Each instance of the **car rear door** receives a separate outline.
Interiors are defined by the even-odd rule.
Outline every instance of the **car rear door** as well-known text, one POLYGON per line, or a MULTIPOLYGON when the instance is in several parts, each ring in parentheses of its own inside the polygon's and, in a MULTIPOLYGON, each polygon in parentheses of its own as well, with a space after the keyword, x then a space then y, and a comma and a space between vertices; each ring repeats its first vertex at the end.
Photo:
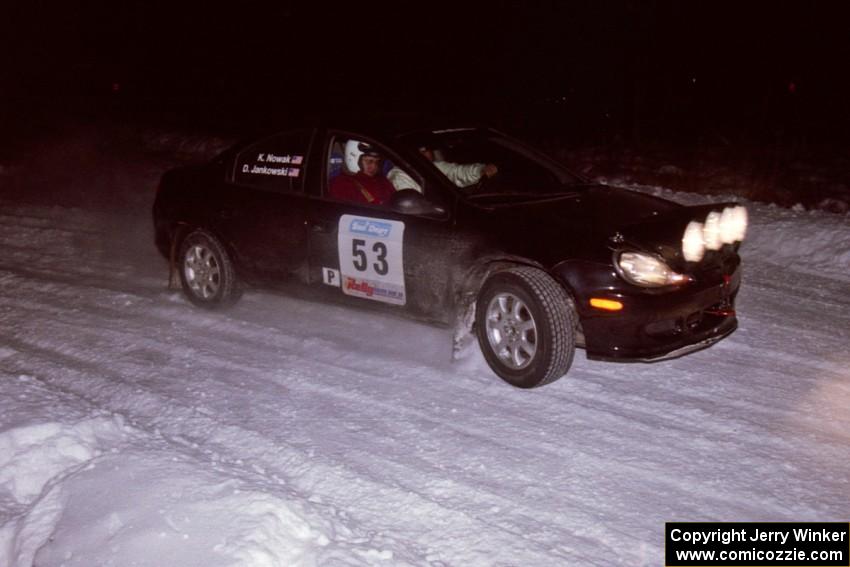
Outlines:
POLYGON ((241 265, 257 276, 272 281, 295 278, 300 281, 306 280, 308 238, 305 224, 308 201, 304 191, 308 157, 314 131, 304 129, 275 135, 249 145, 235 156, 228 172, 231 180, 229 195, 217 212, 221 231, 236 253, 241 265))

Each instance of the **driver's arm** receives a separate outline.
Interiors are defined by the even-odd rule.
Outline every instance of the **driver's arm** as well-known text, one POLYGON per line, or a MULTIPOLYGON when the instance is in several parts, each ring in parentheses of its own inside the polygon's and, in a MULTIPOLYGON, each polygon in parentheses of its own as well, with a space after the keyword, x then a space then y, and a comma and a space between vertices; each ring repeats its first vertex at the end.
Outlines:
POLYGON ((421 193, 422 189, 416 181, 411 176, 401 169, 397 167, 393 167, 387 174, 387 178, 393 185, 396 191, 400 191, 406 189, 413 189, 421 193))
POLYGON ((460 187, 467 187, 476 183, 484 176, 491 177, 496 174, 498 170, 496 166, 492 164, 475 163, 471 164, 459 164, 443 161, 435 161, 434 165, 447 177, 456 185, 460 187))

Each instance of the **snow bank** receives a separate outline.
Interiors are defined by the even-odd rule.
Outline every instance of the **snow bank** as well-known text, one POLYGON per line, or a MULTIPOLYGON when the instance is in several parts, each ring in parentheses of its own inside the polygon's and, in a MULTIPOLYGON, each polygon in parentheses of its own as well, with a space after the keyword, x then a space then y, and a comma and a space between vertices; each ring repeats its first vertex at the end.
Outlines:
MULTIPOLYGON (((185 567, 237 566, 254 567, 336 565, 373 565, 394 559, 392 553, 372 548, 343 524, 309 497, 293 494, 279 480, 270 480, 247 465, 212 461, 183 442, 169 441, 156 432, 147 432, 128 425, 120 415, 104 415, 74 420, 87 403, 59 401, 67 393, 57 392, 49 383, 26 375, 15 377, 6 375, 0 385, 0 423, 0 563, 3 567, 123 565, 159 567, 170 564, 185 567)), ((16 354, 11 347, 0 350, 0 359, 16 354)))
POLYGON ((0 492, 4 500, 12 502, 19 515, 15 520, 0 526, 0 565, 31 565, 39 548, 48 540, 54 527, 62 515, 64 506, 62 494, 55 491, 65 480, 101 454, 103 449, 123 438, 123 425, 120 419, 99 417, 71 423, 44 422, 10 428, 0 433, 0 492))
POLYGON ((74 424, 40 423, 11 429, 0 433, 0 488, 20 503, 28 503, 35 499, 50 481, 99 455, 99 437, 121 437, 120 420, 114 419, 96 418, 74 424))
POLYGON ((807 151, 786 155, 777 147, 754 147, 725 145, 721 146, 675 147, 668 145, 644 146, 639 149, 609 145, 568 149, 564 147, 550 146, 549 152, 571 168, 589 177, 616 177, 626 184, 656 185, 669 187, 677 191, 691 191, 706 195, 717 194, 734 194, 743 199, 773 202, 789 208, 799 201, 807 207, 842 214, 850 211, 850 188, 847 183, 850 165, 844 149, 827 147, 811 148, 807 151))
POLYGON ((752 216, 751 227, 742 254, 757 255, 761 258, 769 258, 771 262, 809 273, 825 273, 835 278, 850 279, 850 215, 834 214, 819 210, 785 209, 773 205, 747 204, 758 209, 756 214, 752 216))
POLYGON ((243 480, 237 480, 222 472, 167 452, 131 451, 101 459, 56 487, 62 494, 63 508, 61 516, 52 528, 49 540, 43 543, 35 557, 39 565, 89 566, 93 565, 180 566, 239 565, 257 567, 285 565, 316 565, 322 549, 331 543, 324 531, 330 527, 314 528, 300 504, 247 488, 243 480))
POLYGON ((201 161, 210 159, 223 151, 233 144, 234 140, 230 138, 191 133, 172 130, 143 127, 138 131, 138 135, 142 141, 145 149, 149 151, 166 152, 172 153, 184 158, 201 161))
MULTIPOLYGON (((23 515, 3 528, 0 564, 9 566, 62 565, 66 567, 100 565, 179 566, 242 565, 249 567, 319 564, 320 552, 331 543, 326 533, 334 533, 332 526, 314 527, 302 504, 245 487, 245 482, 172 453, 143 450, 124 450, 95 458, 100 452, 86 435, 98 426, 92 422, 81 427, 53 423, 9 431, 1 435, 4 453, 13 437, 17 446, 12 459, 1 468, 4 489, 10 478, 27 482, 13 486, 15 495, 32 501, 23 515)), ((110 429, 110 425, 102 421, 101 428, 110 429)))

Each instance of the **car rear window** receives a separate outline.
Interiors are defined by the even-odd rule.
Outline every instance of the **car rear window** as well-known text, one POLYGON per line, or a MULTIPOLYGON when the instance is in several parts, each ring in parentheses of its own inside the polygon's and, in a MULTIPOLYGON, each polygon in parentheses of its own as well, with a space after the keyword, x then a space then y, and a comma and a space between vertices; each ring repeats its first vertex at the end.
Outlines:
POLYGON ((302 192, 306 158, 312 132, 308 130, 299 130, 272 136, 251 144, 238 153, 235 159, 233 169, 233 179, 236 184, 277 192, 302 192))

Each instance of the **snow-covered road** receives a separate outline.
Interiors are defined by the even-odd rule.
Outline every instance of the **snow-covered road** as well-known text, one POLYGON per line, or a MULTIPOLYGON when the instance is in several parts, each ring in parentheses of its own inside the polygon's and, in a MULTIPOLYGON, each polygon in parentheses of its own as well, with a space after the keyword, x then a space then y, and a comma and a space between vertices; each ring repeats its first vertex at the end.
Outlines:
MULTIPOLYGON (((751 236, 742 249, 746 274, 739 298, 740 329, 715 347, 675 360, 652 364, 617 364, 586 361, 581 350, 567 378, 533 392, 513 389, 494 376, 476 351, 457 363, 450 360, 451 332, 408 321, 255 291, 226 313, 203 313, 166 287, 167 265, 154 249, 149 221, 153 161, 140 180, 122 183, 125 207, 51 206, 0 196, 0 566, 367 565, 660 565, 665 520, 848 521, 850 504, 850 217, 750 204, 751 236)), ((688 203, 705 197, 654 191, 688 203)))

